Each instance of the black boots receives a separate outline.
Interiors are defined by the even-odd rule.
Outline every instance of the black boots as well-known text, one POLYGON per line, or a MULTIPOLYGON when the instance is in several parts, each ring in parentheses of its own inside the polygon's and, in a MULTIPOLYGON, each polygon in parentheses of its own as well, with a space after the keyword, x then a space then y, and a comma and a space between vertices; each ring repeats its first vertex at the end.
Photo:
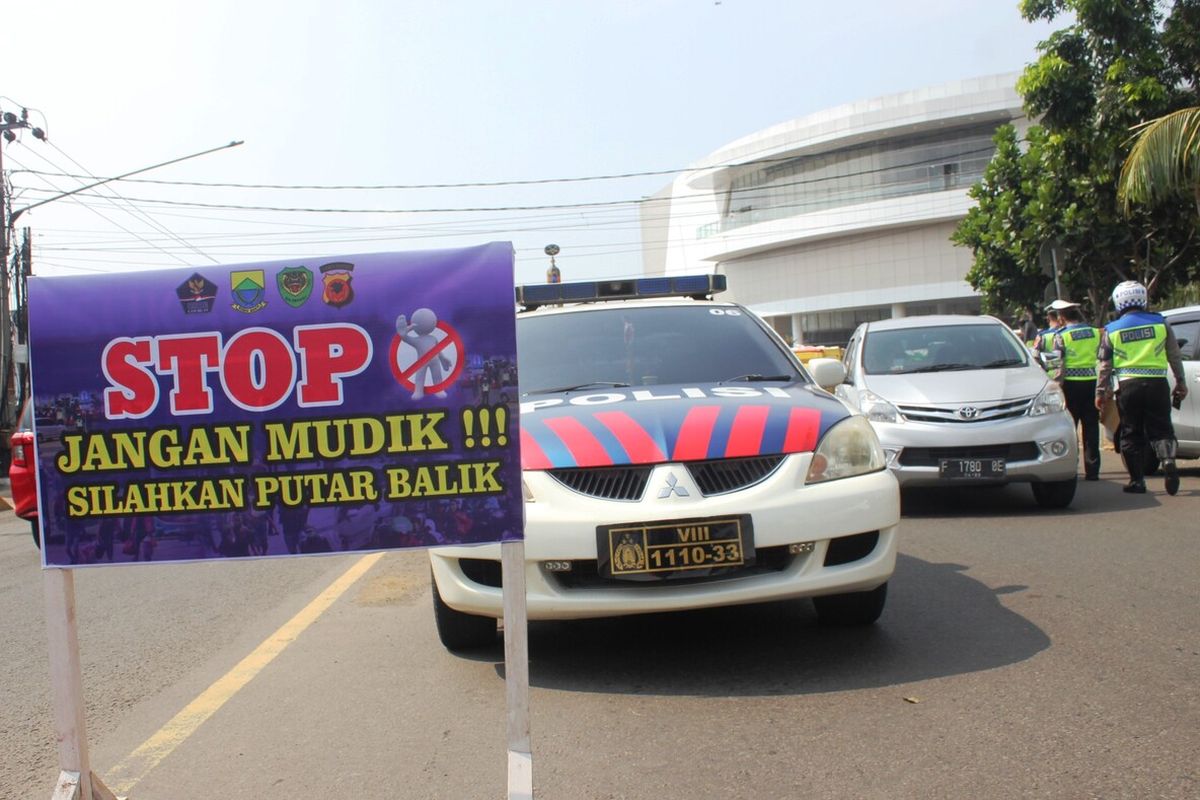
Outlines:
POLYGON ((1164 483, 1166 492, 1170 495, 1174 496, 1178 490, 1180 481, 1176 464, 1174 459, 1163 461, 1162 466, 1164 474, 1164 483))

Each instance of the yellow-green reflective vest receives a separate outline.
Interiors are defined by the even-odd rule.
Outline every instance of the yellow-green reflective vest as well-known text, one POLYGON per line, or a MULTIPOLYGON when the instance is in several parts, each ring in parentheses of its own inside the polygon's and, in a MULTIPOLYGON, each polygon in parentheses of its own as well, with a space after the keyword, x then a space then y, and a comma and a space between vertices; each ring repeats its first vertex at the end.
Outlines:
POLYGON ((1097 376, 1096 364, 1100 337, 1100 330, 1081 323, 1064 328, 1060 333, 1063 342, 1064 352, 1063 379, 1076 381, 1095 380, 1097 376))
POLYGON ((1167 329, 1164 318, 1159 314, 1141 311, 1127 314, 1106 325, 1112 350, 1113 373, 1118 379, 1135 378, 1166 378, 1168 367, 1166 352, 1167 329))

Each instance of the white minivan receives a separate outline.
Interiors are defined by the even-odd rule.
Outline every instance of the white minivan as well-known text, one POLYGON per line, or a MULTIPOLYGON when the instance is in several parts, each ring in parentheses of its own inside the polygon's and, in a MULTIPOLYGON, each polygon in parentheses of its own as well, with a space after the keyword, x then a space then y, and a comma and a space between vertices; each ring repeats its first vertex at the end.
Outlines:
POLYGON ((882 444, 890 468, 902 487, 1029 482, 1038 505, 1048 509, 1068 506, 1075 495, 1079 456, 1075 425, 1065 406, 1064 393, 1006 324, 991 316, 938 315, 897 318, 860 324, 850 339, 844 358, 847 376, 835 393, 869 418, 882 444))
MULTIPOLYGON (((1185 459, 1200 459, 1200 305, 1166 310, 1161 312, 1174 332, 1180 348, 1188 390, 1188 395, 1172 413, 1172 420, 1178 442, 1177 457, 1185 459)), ((1170 374, 1170 380, 1174 385, 1174 375, 1170 374)))

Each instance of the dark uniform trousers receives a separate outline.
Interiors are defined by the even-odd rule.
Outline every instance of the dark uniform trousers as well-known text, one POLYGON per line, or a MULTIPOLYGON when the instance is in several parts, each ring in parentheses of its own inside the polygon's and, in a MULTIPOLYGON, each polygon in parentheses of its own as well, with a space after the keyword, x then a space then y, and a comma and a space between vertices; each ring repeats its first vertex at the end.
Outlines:
POLYGON ((1140 480, 1144 478, 1145 453, 1153 441, 1174 440, 1174 431, 1170 416, 1171 405, 1169 384, 1165 378, 1128 378, 1120 381, 1117 396, 1117 402, 1120 415, 1120 449, 1131 479, 1140 480))
POLYGON ((1062 384, 1067 407, 1077 426, 1082 428, 1083 455, 1085 476, 1093 479, 1099 475, 1100 465, 1099 434, 1099 412, 1095 406, 1096 380, 1064 380, 1062 384))

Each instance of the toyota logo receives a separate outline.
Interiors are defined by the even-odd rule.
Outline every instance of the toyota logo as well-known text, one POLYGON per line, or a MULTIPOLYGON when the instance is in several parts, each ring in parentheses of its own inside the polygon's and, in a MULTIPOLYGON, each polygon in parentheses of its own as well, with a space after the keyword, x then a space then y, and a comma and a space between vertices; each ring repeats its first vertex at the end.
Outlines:
POLYGON ((979 409, 973 406, 965 406, 958 409, 957 413, 960 418, 968 420, 977 418, 979 414, 979 409))

